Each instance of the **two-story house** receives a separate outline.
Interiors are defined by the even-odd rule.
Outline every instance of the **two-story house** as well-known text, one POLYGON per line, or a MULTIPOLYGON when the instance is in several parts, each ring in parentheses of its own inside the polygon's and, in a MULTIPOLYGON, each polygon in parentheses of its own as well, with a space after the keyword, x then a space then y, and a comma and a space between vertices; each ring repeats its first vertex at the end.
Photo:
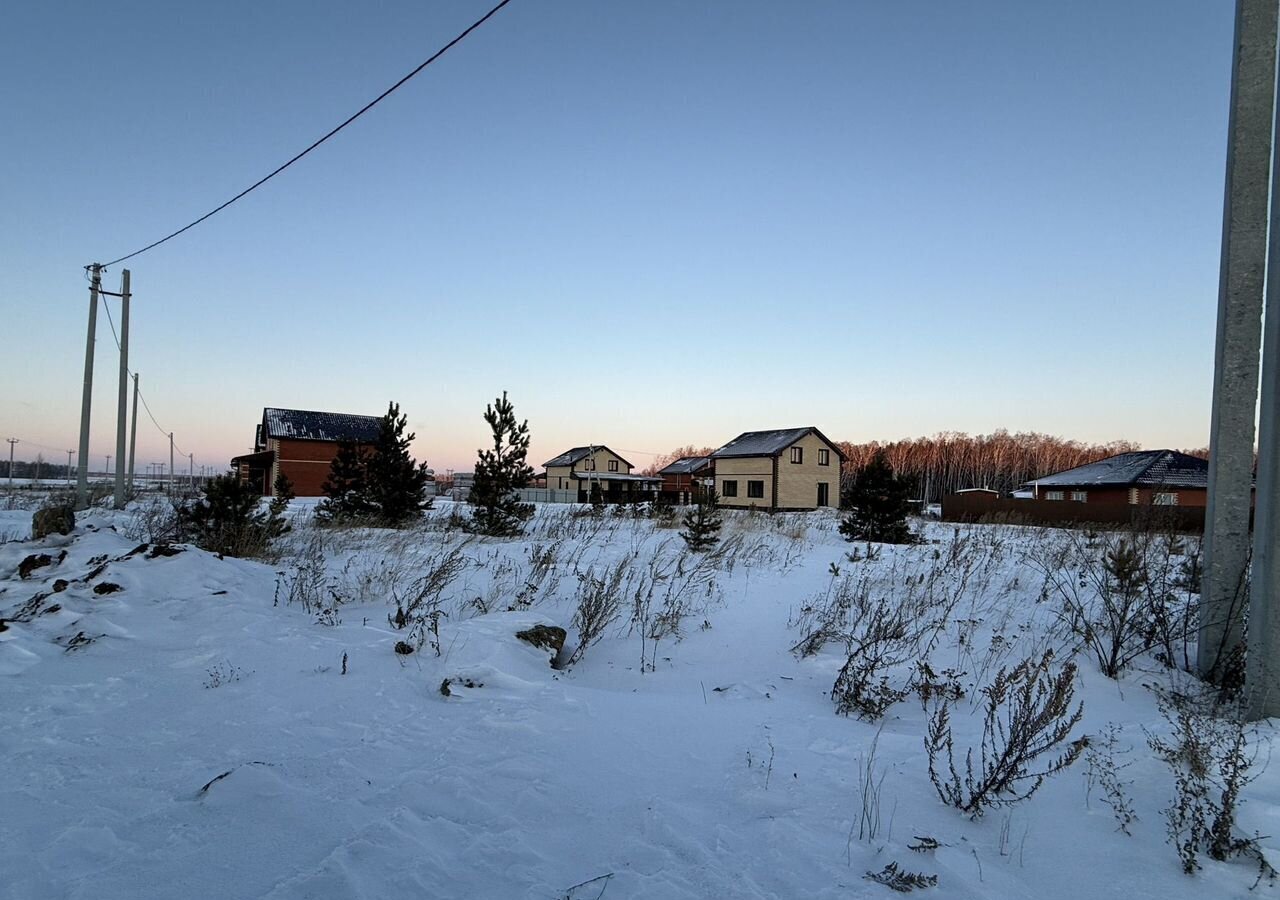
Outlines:
POLYGON ((546 475, 546 486, 549 490, 576 491, 579 502, 589 502, 592 486, 597 484, 605 501, 610 503, 635 502, 654 499, 663 480, 658 478, 632 474, 633 465, 603 445, 593 445, 573 448, 545 463, 546 475))
POLYGON ((825 507, 838 507, 840 499, 841 467, 844 457, 839 447, 814 427, 807 427, 743 433, 711 454, 714 465, 716 489, 724 507, 757 508, 770 511, 809 510, 825 507))

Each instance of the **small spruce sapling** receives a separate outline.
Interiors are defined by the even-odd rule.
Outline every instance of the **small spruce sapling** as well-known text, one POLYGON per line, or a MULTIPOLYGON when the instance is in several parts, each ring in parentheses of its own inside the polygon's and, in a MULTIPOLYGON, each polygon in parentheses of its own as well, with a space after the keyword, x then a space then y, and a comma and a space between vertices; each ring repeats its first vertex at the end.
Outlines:
POLYGON ((719 542, 719 532, 722 526, 721 514, 718 506, 719 496, 714 490, 705 490, 699 493, 697 501, 684 516, 682 536, 692 552, 704 552, 713 548, 719 542))
POLYGON ((331 465, 329 475, 321 487, 326 498, 317 506, 316 517, 323 522, 338 522, 367 516, 373 508, 369 498, 368 477, 368 454, 360 444, 352 441, 342 441, 331 465))
POLYGON ((869 554, 871 542, 900 544, 914 542, 915 538, 906 522, 914 487, 912 480, 895 474, 883 450, 878 450, 869 462, 856 472, 853 484, 846 490, 842 505, 849 511, 838 528, 848 541, 866 540, 869 554))
POLYGON ((477 533, 492 536, 515 536, 521 534, 525 521, 533 514, 533 506, 520 501, 516 491, 528 485, 534 470, 526 463, 530 438, 527 421, 517 422, 513 407, 504 390, 502 397, 486 408, 484 418, 491 428, 493 439, 492 449, 479 450, 469 502, 473 508, 469 529, 477 533))

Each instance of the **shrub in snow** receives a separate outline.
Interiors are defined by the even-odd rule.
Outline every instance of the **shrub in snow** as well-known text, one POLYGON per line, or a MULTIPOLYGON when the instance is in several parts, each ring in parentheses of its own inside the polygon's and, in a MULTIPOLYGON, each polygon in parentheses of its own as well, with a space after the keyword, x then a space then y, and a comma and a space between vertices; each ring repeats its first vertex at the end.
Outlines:
POLYGON ((468 529, 487 536, 517 536, 523 531, 524 523, 533 515, 533 506, 519 501, 516 491, 528 485, 534 470, 526 463, 530 437, 527 420, 517 424, 513 406, 504 391, 502 397, 486 408, 484 418, 490 427, 493 439, 492 449, 479 451, 473 481, 468 500, 473 510, 468 529))
POLYGON ((1059 621, 1068 634, 1094 657, 1103 673, 1115 679, 1138 657, 1154 650, 1165 665, 1191 668, 1190 642, 1197 629, 1198 598, 1184 577, 1183 544, 1180 540, 1139 525, 1122 534, 1090 534, 1068 531, 1040 543, 1030 556, 1031 564, 1044 575, 1043 598, 1056 601, 1059 621))
POLYGON ((367 454, 357 443, 350 441, 340 441, 338 450, 331 464, 329 473, 321 488, 326 498, 318 504, 315 513, 317 520, 324 524, 338 524, 364 519, 371 515, 373 508, 369 495, 367 472, 367 454))
POLYGON ((1216 706, 1210 701, 1201 701, 1187 695, 1174 692, 1161 695, 1158 704, 1170 728, 1169 735, 1148 734, 1148 746, 1175 774, 1175 797, 1165 812, 1168 826, 1168 840, 1176 848, 1184 871, 1189 874, 1200 868, 1199 855, 1203 852, 1219 862, 1241 854, 1256 859, 1263 875, 1274 879, 1276 872, 1261 854, 1256 838, 1244 838, 1235 834, 1235 819, 1242 788, 1257 777, 1251 770, 1256 759, 1247 749, 1251 731, 1245 726, 1241 709, 1235 706, 1216 706))
POLYGON ((988 808, 1006 805, 1031 797, 1047 777, 1073 764, 1085 747, 1082 741, 1066 743, 1071 732, 1083 715, 1083 704, 1073 706, 1076 666, 1070 662, 1055 672, 1052 668, 1053 653, 1047 650, 1041 658, 1026 658, 1011 670, 1001 667, 990 685, 981 690, 986 697, 983 731, 980 746, 965 753, 963 775, 957 770, 950 715, 953 703, 943 700, 932 715, 925 742, 930 779, 943 802, 978 818, 988 808))
POLYGON ((206 484, 204 496, 177 508, 177 531, 180 538, 215 553, 241 557, 262 557, 268 555, 270 542, 284 528, 279 516, 260 510, 260 497, 256 491, 232 474, 215 477, 206 484))
POLYGON ((909 686, 890 683, 889 670, 903 665, 917 655, 921 639, 920 624, 906 607, 882 599, 869 607, 846 634, 846 659, 833 685, 831 694, 837 713, 869 720, 879 719, 894 704, 902 700, 909 691, 909 686))

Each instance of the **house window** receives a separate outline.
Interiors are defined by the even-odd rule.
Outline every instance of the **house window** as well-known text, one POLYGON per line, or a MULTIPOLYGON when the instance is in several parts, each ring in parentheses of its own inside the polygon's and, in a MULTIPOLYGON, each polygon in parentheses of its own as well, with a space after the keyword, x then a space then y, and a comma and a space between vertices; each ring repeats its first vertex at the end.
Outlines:
POLYGON ((763 499, 764 495, 764 482, 761 480, 748 480, 747 485, 747 498, 763 499))
POLYGON ((1070 495, 1070 500, 1077 502, 1087 502, 1087 491, 1072 491, 1070 495))
POLYGON ((590 471, 596 470, 596 461, 593 459, 587 459, 584 463, 584 469, 590 471))
POLYGON ((818 466, 829 466, 829 449, 818 449, 818 466))
POLYGON ((1156 492, 1153 496, 1153 501, 1154 505, 1178 505, 1178 494, 1175 492, 1156 492))
POLYGON ((738 482, 735 480, 725 480, 722 483, 721 495, 725 497, 737 497, 738 493, 738 482))
POLYGON ((790 448, 790 462, 794 464, 799 464, 803 463, 803 448, 798 446, 790 448))
POLYGON ((608 460, 608 472, 618 472, 618 460, 608 460))
POLYGON ((1064 491, 1047 491, 1045 494, 1045 500, 1064 500, 1064 491))

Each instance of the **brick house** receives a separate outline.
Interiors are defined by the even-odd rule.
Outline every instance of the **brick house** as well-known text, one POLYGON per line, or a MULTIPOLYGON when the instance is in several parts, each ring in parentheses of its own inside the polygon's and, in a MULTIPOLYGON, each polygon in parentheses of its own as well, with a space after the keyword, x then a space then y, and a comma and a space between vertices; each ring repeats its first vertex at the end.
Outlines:
POLYGON ((1169 449, 1125 453, 1033 480, 1025 486, 1033 499, 1070 502, 1205 507, 1207 500, 1208 461, 1169 449))
POLYGON ((662 482, 661 478, 632 474, 633 465, 603 445, 575 447, 545 463, 546 489, 561 491, 577 491, 578 502, 589 502, 591 484, 599 484, 605 501, 611 503, 634 502, 654 499, 662 482))
POLYGON ((253 484, 264 496, 272 496, 275 479, 282 472, 292 483, 295 494, 300 497, 323 496, 322 488, 341 441, 352 441, 362 445, 372 445, 379 432, 381 417, 289 409, 264 408, 261 422, 256 427, 253 452, 231 459, 232 469, 242 482, 253 484))
POLYGON ((743 433, 711 454, 716 489, 720 496, 722 506, 744 508, 756 507, 767 511, 811 510, 823 507, 839 507, 840 498, 841 467, 846 455, 815 427, 807 427, 743 433))
POLYGON ((698 490, 704 487, 714 486, 715 463, 708 455, 699 457, 684 457, 677 459, 658 471, 656 475, 662 479, 661 494, 666 498, 676 504, 687 504, 693 501, 698 490))

